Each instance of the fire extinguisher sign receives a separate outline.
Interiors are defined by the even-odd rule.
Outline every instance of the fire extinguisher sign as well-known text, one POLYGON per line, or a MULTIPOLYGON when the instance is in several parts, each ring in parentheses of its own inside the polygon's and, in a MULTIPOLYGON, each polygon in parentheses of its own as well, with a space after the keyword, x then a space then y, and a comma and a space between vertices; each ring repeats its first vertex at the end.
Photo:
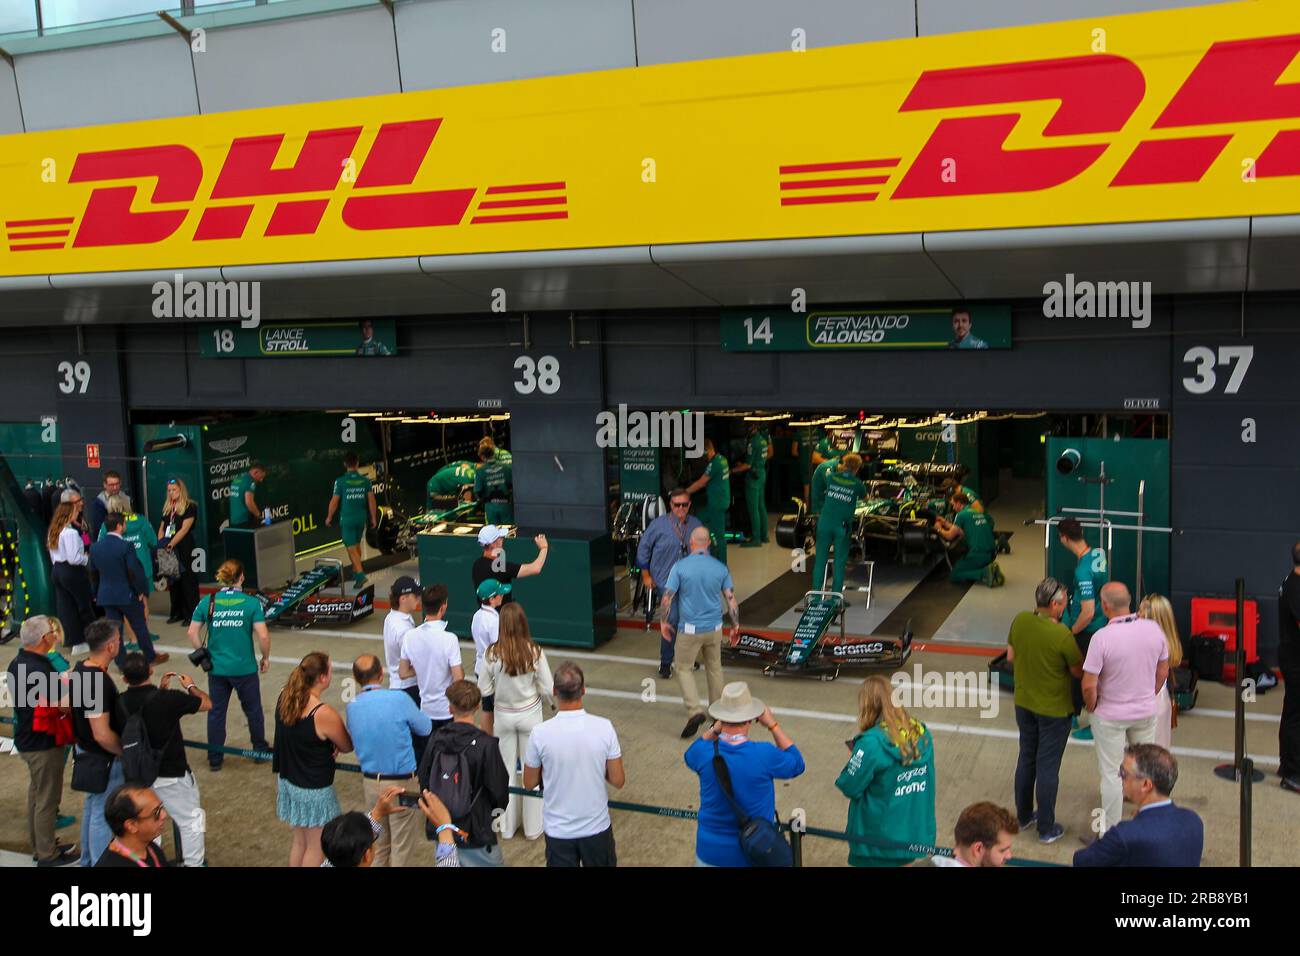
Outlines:
POLYGON ((100 467, 100 446, 96 443, 86 445, 86 460, 88 468, 96 469, 100 467))

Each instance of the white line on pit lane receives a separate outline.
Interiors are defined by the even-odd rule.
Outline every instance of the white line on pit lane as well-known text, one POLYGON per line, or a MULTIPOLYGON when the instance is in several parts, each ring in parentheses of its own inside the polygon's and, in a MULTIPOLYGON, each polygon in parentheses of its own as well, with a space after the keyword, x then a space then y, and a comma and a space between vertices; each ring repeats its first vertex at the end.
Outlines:
MULTIPOLYGON (((565 655, 590 660, 643 666, 652 670, 657 668, 657 661, 652 659, 607 654, 550 646, 547 651, 562 651, 565 655)), ((303 629, 290 632, 301 636, 313 635, 379 641, 383 640, 382 635, 362 632, 348 632, 332 630, 303 629)), ((1180 719, 1201 717, 1233 720, 1235 716, 1232 710, 1197 708, 1191 711, 1180 712, 1180 719)), ((1247 713, 1246 720, 1277 725, 1281 719, 1278 715, 1247 713)), ((901 685, 925 687, 908 679, 901 685)), ((473 647, 473 641, 461 641, 462 647, 473 647)))
MULTIPOLYGON (((996 728, 974 727, 927 720, 926 724, 931 730, 1013 740, 1018 740, 1018 731, 996 728)), ((773 706, 773 714, 840 723, 856 723, 854 715, 773 706)), ((1171 752, 1178 756, 1200 757, 1225 762, 1232 762, 1234 753, 1198 748, 1172 747, 1171 752)), ((642 692, 610 690, 587 687, 586 693, 593 696, 625 700, 643 700, 642 692)), ((1247 754, 1256 764, 1272 766, 1281 763, 1278 756, 1247 754)), ((651 703, 684 704, 681 696, 655 695, 651 703)), ((273 656, 269 659, 275 664, 298 665, 300 659, 273 656)), ((190 653, 186 649, 171 646, 155 645, 157 651, 169 653, 190 653)), ((351 671, 351 664, 333 661, 331 669, 351 671)), ((1093 741, 1070 739, 1069 745, 1093 747, 1093 741)))

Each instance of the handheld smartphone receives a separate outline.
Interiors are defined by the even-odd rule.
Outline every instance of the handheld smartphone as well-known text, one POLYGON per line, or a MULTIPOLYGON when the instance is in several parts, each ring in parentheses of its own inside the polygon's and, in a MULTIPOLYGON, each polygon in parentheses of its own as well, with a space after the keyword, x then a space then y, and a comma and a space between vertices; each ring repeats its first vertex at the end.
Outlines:
POLYGON ((419 795, 410 793, 402 792, 398 797, 399 805, 410 808, 417 807, 419 802, 419 795))

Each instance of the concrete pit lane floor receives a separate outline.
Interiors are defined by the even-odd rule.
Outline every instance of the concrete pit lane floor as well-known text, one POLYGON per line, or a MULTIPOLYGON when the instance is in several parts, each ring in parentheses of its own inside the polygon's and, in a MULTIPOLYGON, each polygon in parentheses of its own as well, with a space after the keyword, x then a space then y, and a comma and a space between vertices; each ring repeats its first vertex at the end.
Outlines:
MULTIPOLYGON (((583 666, 588 686, 587 709, 614 721, 622 745, 628 782, 615 799, 690 810, 698 806, 698 779, 682 762, 687 743, 678 738, 686 717, 676 681, 657 678, 657 634, 629 628, 593 652, 548 648, 551 666, 569 657, 583 666)), ((844 741, 852 736, 859 678, 846 672, 833 682, 791 677, 767 678, 746 666, 728 666, 726 680, 748 680, 754 693, 769 703, 806 758, 807 768, 801 778, 777 784, 777 808, 784 819, 801 807, 810 826, 843 830, 847 803, 833 785, 848 756, 844 741)), ((911 709, 929 724, 935 736, 938 843, 950 846, 953 823, 963 806, 985 798, 1013 807, 1011 787, 1018 750, 1012 696, 996 693, 982 713, 979 701, 946 701, 934 694, 911 709)), ((275 778, 267 764, 228 755, 221 773, 211 774, 202 751, 188 750, 207 816, 208 861, 213 866, 286 866, 291 832, 275 815, 275 778)), ((1174 799, 1198 812, 1206 823, 1205 865, 1237 865, 1239 788, 1213 775, 1213 766, 1230 759, 1233 743, 1232 688, 1203 682, 1197 709, 1181 716, 1173 741, 1181 772, 1174 799)), ((1267 776, 1254 790, 1254 864, 1288 866, 1294 862, 1294 826, 1300 796, 1279 789, 1277 778, 1277 729, 1283 691, 1278 687, 1248 706, 1248 750, 1267 776)), ((293 664, 311 650, 330 653, 336 677, 325 698, 338 708, 353 657, 380 649, 381 614, 347 629, 297 631, 272 628, 272 668, 261 683, 267 717, 293 664)), ((1033 832, 1015 838, 1015 855, 1028 859, 1067 864, 1089 830, 1093 808, 1099 805, 1097 762, 1091 745, 1071 740, 1064 756, 1057 813, 1068 834, 1053 846, 1040 846, 1033 832)), ((689 866, 694 860, 694 821, 614 810, 612 815, 620 863, 629 866, 689 866)), ((6 861, 30 866, 24 810, 28 776, 18 757, 0 754, 0 848, 6 861)), ((936 653, 919 646, 904 671, 913 681, 930 673, 984 675, 989 655, 973 648, 967 653, 936 653)), ((152 607, 153 628, 172 657, 165 667, 207 681, 183 656, 189 648, 179 625, 165 625, 166 597, 156 594, 152 607)), ((847 844, 810 837, 803 844, 807 865, 845 866, 847 844)), ((543 865, 543 841, 529 842, 520 835, 504 843, 505 860, 515 866, 543 865)), ((364 810, 358 774, 338 772, 336 786, 343 808, 364 810)), ((228 744, 248 747, 247 725, 234 699, 228 719, 228 744)), ((183 721, 185 739, 206 741, 206 717, 194 714, 183 721)), ((61 812, 81 815, 82 796, 67 789, 68 770, 61 812)), ((15 641, 0 647, 0 667, 6 666, 18 649, 15 641)), ((466 669, 473 668, 473 650, 461 634, 466 669)), ((78 830, 70 827, 59 836, 76 840, 78 830)), ((754 739, 771 740, 760 727, 754 739)), ((12 727, 0 724, 0 734, 11 735, 12 727)))

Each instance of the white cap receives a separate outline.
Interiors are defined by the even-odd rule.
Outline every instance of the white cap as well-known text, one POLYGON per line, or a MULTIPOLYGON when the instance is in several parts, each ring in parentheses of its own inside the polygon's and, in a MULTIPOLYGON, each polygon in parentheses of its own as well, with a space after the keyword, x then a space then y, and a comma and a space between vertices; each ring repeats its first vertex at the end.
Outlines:
POLYGON ((505 537, 505 532, 495 525, 489 524, 482 527, 478 534, 478 541, 480 545, 485 547, 505 537))

